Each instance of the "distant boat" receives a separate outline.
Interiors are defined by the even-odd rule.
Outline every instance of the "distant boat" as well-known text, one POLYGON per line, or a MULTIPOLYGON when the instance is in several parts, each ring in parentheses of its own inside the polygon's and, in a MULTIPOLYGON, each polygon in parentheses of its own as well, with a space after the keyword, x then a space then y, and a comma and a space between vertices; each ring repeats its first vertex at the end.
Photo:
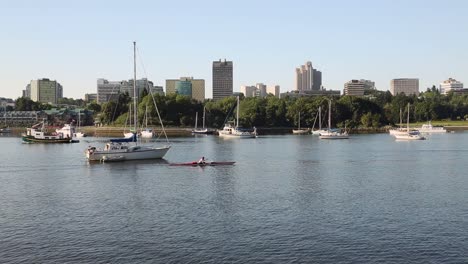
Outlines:
POLYGON ((447 131, 444 127, 440 126, 433 126, 430 121, 426 124, 423 124, 421 128, 418 129, 420 133, 429 133, 427 134, 434 133, 446 133, 447 131))
POLYGON ((75 136, 73 137, 80 138, 88 136, 83 132, 80 131, 81 125, 81 110, 79 110, 78 117, 78 126, 75 133, 73 135, 75 136))
MULTIPOLYGON (((90 146, 84 153, 89 161, 120 161, 135 160, 158 159, 163 158, 170 148, 170 146, 153 147, 153 146, 138 145, 137 140, 136 133, 133 133, 133 136, 129 138, 111 139, 109 143, 107 143, 103 149, 90 146), (129 144, 133 142, 136 144, 129 144)), ((136 75, 136 44, 134 41, 134 78, 133 82, 134 96, 134 109, 133 113, 134 123, 134 131, 136 131, 137 118, 136 75)), ((162 124, 162 120, 160 119, 163 132, 164 132, 164 128, 162 124)))
POLYGON ((197 127, 198 123, 198 112, 196 112, 195 122, 195 126, 193 130, 192 131, 193 134, 213 134, 213 131, 208 129, 209 128, 205 128, 205 113, 206 111, 204 106, 203 111, 203 117, 202 124, 203 124, 201 129, 200 129, 197 127))
POLYGON ((329 100, 328 127, 328 131, 320 134, 319 138, 322 139, 347 139, 349 138, 349 134, 346 131, 346 129, 344 132, 334 131, 331 129, 331 100, 329 100))
POLYGON ((231 138, 254 138, 257 136, 256 127, 252 130, 243 129, 239 127, 239 97, 237 97, 237 114, 236 121, 235 123, 229 122, 227 122, 223 128, 223 129, 218 131, 220 137, 231 138))
POLYGON ((22 135, 22 141, 26 143, 73 143, 78 141, 73 140, 69 135, 65 136, 63 132, 57 132, 49 133, 46 126, 46 121, 44 120, 37 124, 32 126, 31 128, 27 128, 27 132, 22 135))
POLYGON ((146 105, 145 112, 145 117, 144 119, 145 127, 141 132, 141 138, 152 138, 154 137, 154 133, 152 129, 150 128, 148 128, 148 109, 146 105))
POLYGON ((309 134, 309 131, 311 131, 307 128, 304 129, 303 127, 302 130, 300 124, 301 120, 301 112, 299 112, 298 115, 298 129, 294 129, 292 130, 293 134, 301 134, 301 135, 305 134, 309 134))
POLYGON ((419 132, 420 131, 410 131, 409 124, 409 119, 410 105, 408 102, 407 124, 407 129, 405 133, 400 133, 394 134, 395 138, 398 140, 425 140, 425 137, 421 136, 419 132))
MULTIPOLYGON (((398 128, 389 129, 389 134, 393 136, 399 135, 402 136, 406 135, 408 132, 407 128, 403 127, 402 120, 402 110, 400 107, 400 113, 399 115, 400 119, 400 123, 398 128)), ((414 134, 418 133, 418 130, 414 129, 411 129, 410 132, 414 134)))

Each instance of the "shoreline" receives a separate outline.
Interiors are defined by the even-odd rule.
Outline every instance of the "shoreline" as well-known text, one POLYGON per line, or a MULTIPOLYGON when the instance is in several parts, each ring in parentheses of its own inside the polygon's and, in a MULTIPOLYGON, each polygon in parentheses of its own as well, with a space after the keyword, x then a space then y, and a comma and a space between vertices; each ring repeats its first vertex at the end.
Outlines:
MULTIPOLYGON (((129 129, 124 127, 105 126, 101 127, 90 126, 80 127, 80 131, 85 133, 89 136, 98 137, 119 137, 123 136, 124 131, 129 131, 129 129)), ((258 135, 283 135, 292 134, 293 127, 257 127, 258 135)), ((191 136, 192 127, 166 127, 165 130, 168 137, 178 137, 191 136)), ((394 128, 389 126, 377 128, 355 128, 347 130, 351 134, 369 134, 388 133, 389 129, 394 128)), ((11 133, 0 133, 0 134, 5 135, 11 134, 14 135, 20 135, 26 131, 26 127, 11 127, 11 133)), ((449 131, 461 131, 468 130, 468 126, 443 126, 449 131)), ((150 128, 158 133, 162 132, 160 128, 150 128)), ((410 128, 415 128, 418 126, 410 126, 410 128)), ((215 131, 215 135, 217 134, 216 129, 212 129, 215 131)))

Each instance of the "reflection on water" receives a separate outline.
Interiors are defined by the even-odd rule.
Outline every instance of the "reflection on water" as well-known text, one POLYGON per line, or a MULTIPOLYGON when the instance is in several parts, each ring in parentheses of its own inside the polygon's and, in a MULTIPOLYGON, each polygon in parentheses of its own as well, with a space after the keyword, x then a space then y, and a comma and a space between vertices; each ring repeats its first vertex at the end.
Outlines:
POLYGON ((358 135, 344 141, 324 141, 312 136, 264 136, 256 139, 226 140, 213 136, 200 136, 177 139, 163 160, 87 163, 83 152, 90 143, 100 142, 102 138, 87 138, 76 144, 41 145, 37 144, 21 144, 18 137, 2 137, 0 176, 0 256, 2 263, 25 263, 70 262, 74 263, 207 262, 250 262, 353 263, 410 262, 463 263, 467 258, 467 180, 468 133, 429 136, 427 141, 411 142, 397 142, 387 135, 358 135), (168 163, 197 161, 201 156, 218 161, 237 161, 235 166, 193 167, 173 167, 168 163))

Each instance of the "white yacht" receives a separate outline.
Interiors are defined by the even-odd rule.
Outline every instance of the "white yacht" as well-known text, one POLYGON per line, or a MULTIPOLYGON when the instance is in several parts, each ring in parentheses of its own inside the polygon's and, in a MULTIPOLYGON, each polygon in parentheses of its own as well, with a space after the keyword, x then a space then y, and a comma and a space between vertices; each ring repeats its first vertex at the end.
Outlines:
POLYGON ((434 126, 430 123, 432 122, 428 122, 428 124, 423 124, 421 128, 418 129, 420 133, 446 133, 447 131, 444 127, 440 126, 434 126))

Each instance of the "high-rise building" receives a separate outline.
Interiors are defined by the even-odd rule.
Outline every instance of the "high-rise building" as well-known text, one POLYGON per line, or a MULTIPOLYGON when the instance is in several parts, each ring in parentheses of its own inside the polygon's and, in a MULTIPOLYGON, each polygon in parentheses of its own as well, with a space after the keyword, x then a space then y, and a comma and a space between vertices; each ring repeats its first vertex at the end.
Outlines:
POLYGON ((63 98, 63 88, 58 82, 54 80, 54 81, 44 78, 45 79, 32 80, 30 83, 30 99, 36 102, 57 104, 59 98, 63 98))
POLYGON ((201 79, 195 79, 192 77, 182 77, 179 79, 170 79, 166 80, 166 94, 172 94, 176 93, 185 95, 190 97, 202 103, 205 99, 205 80, 201 79), (188 93, 188 83, 190 83, 191 91, 192 92, 188 93), (179 90, 176 88, 179 87, 179 90))
POLYGON ((31 84, 27 84, 25 90, 22 91, 22 97, 29 98, 31 98, 31 84))
POLYGON ((105 103, 112 100, 117 100, 119 93, 120 93, 121 83, 120 81, 109 81, 105 79, 98 79, 97 82, 97 102, 100 103, 105 103))
POLYGON ((280 97, 280 86, 278 85, 271 85, 273 86, 268 86, 267 89, 267 94, 271 94, 278 98, 280 97))
POLYGON ((359 80, 351 80, 344 84, 344 95, 355 96, 363 96, 364 94, 365 86, 364 82, 363 82, 359 80))
MULTIPOLYGON (((120 81, 109 81, 105 79, 97 79, 97 102, 102 103, 117 99, 119 93, 123 93, 127 92, 132 99, 134 95, 134 84, 133 79, 120 81)), ((145 78, 137 79, 136 84, 137 96, 140 96, 144 89, 146 89, 148 93, 159 94, 164 94, 163 88, 160 86, 154 86, 153 82, 145 78)))
POLYGON ((450 79, 444 81, 441 83, 440 84, 440 90, 441 94, 446 94, 452 91, 456 93, 462 90, 463 90, 463 83, 452 78, 448 78, 450 79))
POLYGON ((392 95, 396 95, 400 93, 403 93, 408 96, 411 95, 419 95, 419 79, 417 78, 400 78, 398 79, 392 79, 390 85, 390 91, 392 95))
POLYGON ((233 62, 224 60, 225 61, 218 60, 220 61, 214 61, 212 71, 212 78, 213 100, 218 100, 230 96, 232 96, 233 92, 233 62))
POLYGON ((255 95, 255 93, 257 89, 257 87, 253 86, 241 86, 240 92, 246 97, 254 97, 255 95))
POLYGON ((295 72, 296 76, 296 90, 301 92, 313 90, 320 90, 322 85, 322 73, 316 69, 312 68, 312 63, 309 61, 302 65, 298 68, 297 67, 295 72))
POLYGON ((257 83, 256 86, 257 90, 256 91, 256 97, 260 97, 262 98, 266 97, 267 93, 267 86, 265 84, 261 83, 257 83))

